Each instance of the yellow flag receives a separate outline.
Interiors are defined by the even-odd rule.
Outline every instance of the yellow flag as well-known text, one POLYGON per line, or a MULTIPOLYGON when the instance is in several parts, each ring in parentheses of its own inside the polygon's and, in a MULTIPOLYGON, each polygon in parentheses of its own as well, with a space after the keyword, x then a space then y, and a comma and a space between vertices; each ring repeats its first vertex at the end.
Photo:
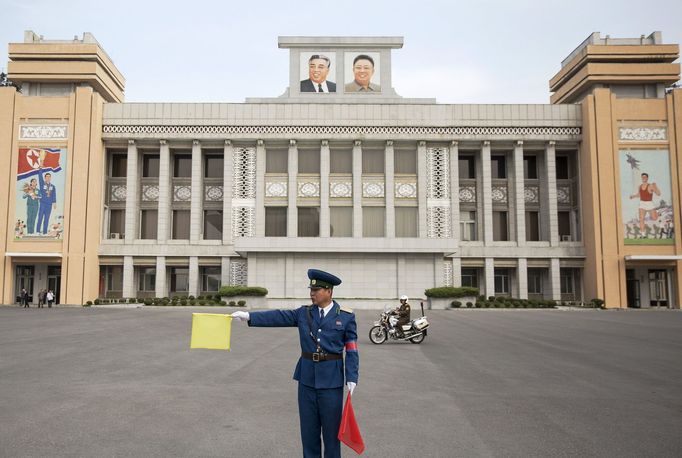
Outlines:
POLYGON ((200 348, 207 349, 213 349, 230 350, 230 344, 231 324, 232 318, 230 315, 222 314, 192 313, 192 329, 190 347, 192 349, 200 348))

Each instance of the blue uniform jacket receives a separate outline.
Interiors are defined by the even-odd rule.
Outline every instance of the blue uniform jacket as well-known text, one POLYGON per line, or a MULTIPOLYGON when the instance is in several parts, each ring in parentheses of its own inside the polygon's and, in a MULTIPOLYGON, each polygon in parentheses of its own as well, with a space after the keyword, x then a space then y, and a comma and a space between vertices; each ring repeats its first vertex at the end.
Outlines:
MULTIPOLYGON (((302 306, 293 310, 274 310, 250 312, 249 326, 260 327, 298 327, 301 350, 310 353, 316 352, 317 348, 315 343, 318 338, 321 350, 326 353, 342 354, 345 348, 345 382, 358 382, 359 357, 357 347, 357 327, 354 313, 345 311, 334 300, 334 306, 320 324, 319 309, 316 305, 302 306), (309 311, 311 315, 312 329, 310 329, 308 315, 309 311)), ((317 389, 338 388, 344 385, 344 359, 316 362, 303 358, 299 358, 293 378, 303 384, 317 389)))

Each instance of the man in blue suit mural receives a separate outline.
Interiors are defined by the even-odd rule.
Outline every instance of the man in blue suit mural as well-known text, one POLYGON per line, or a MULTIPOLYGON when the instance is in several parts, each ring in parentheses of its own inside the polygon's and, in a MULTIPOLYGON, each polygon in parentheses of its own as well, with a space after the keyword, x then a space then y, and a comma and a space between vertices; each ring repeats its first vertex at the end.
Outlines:
POLYGON ((308 269, 311 304, 291 310, 275 310, 248 312, 234 312, 231 317, 238 321, 247 321, 250 327, 298 327, 301 350, 301 356, 297 364, 293 378, 298 381, 298 400, 303 457, 322 457, 321 436, 324 442, 324 457, 341 457, 340 442, 337 438, 342 415, 344 377, 351 395, 358 381, 359 359, 357 348, 357 327, 354 313, 332 299, 333 288, 342 282, 339 278, 329 273, 315 269, 308 269))
POLYGON ((39 179, 40 197, 41 195, 38 213, 38 219, 36 228, 36 232, 46 235, 48 231, 48 228, 51 211, 56 209, 56 204, 57 198, 55 186, 51 182, 52 175, 49 172, 44 174, 41 169, 38 174, 39 179))

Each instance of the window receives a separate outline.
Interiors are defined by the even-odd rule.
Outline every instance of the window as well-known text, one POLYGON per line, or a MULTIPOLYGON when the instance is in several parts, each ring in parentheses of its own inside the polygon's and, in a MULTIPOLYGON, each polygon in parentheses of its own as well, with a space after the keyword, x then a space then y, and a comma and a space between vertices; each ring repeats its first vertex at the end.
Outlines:
POLYGON ((216 293, 219 291, 221 284, 221 267, 201 267, 201 291, 205 293, 216 293))
POLYGON ((138 273, 138 291, 148 292, 155 291, 156 273, 156 269, 153 267, 140 267, 138 273))
POLYGON ((557 155, 555 160, 556 178, 559 179, 569 179, 570 177, 569 160, 568 156, 562 155, 557 155))
POLYGON ((559 239, 562 241, 571 241, 572 239, 571 231, 570 212, 568 211, 558 211, 558 223, 559 239))
POLYGON ((287 237, 287 207, 265 207, 265 237, 287 237))
POLYGON ((353 207, 330 207, 330 233, 331 237, 352 237, 353 221, 353 207))
POLYGON ((528 295, 535 295, 542 296, 543 292, 543 270, 535 268, 529 268, 527 273, 528 291, 528 295))
POLYGON ((173 157, 173 177, 180 178, 184 178, 191 177, 192 167, 192 159, 191 154, 180 154, 176 153, 173 157))
POLYGON ((335 173, 352 174, 352 149, 330 149, 330 173, 335 173))
POLYGON ((477 239, 476 212, 477 211, 460 211, 460 235, 462 241, 473 241, 477 239))
POLYGON ((511 291, 510 288, 510 278, 509 269, 503 268, 495 268, 494 271, 494 277, 495 295, 509 295, 511 291))
POLYGON ((363 207, 363 237, 385 237, 385 207, 363 207))
POLYGON ((320 174, 320 151, 317 149, 298 149, 298 173, 320 174))
POLYGON ((475 162, 475 156, 460 156, 458 161, 459 175, 459 179, 476 179, 475 162))
POLYGON ((576 290, 575 283, 574 269, 570 268, 560 268, 560 292, 562 295, 575 295, 576 290))
POLYGON ((266 173, 288 173, 288 149, 270 149, 270 148, 266 150, 266 173))
POLYGON ((384 150, 376 149, 363 149, 362 154, 362 174, 370 174, 374 173, 379 174, 384 174, 384 164, 385 154, 384 150))
POLYGON ((209 155, 204 155, 204 178, 217 178, 222 179, 224 174, 224 160, 222 155, 213 154, 209 155))
POLYGON ((109 212, 109 231, 108 238, 113 239, 124 238, 125 234, 125 209, 110 209, 109 212))
POLYGON ((127 153, 116 153, 111 155, 111 164, 110 177, 127 177, 127 153))
POLYGON ((190 210, 172 210, 172 239, 181 240, 189 240, 190 236, 190 217, 191 213, 190 210))
POLYGON ((158 210, 141 210, 140 233, 140 239, 157 239, 158 214, 158 210))
POLYGON ((507 179, 506 159, 506 155, 491 155, 491 177, 499 179, 507 179))
POLYGON ((106 290, 104 293, 104 297, 121 297, 123 286, 123 266, 103 266, 105 273, 105 278, 106 290))
POLYGON ((222 210, 204 210, 204 217, 203 238, 207 240, 221 240, 223 232, 223 214, 222 210))
POLYGON ((493 241, 509 241, 508 228, 508 216, 506 211, 493 211, 493 241))
POLYGON ((159 177, 159 163, 160 159, 158 154, 143 154, 143 177, 150 178, 159 177))
POLYGON ((394 150, 394 174, 408 174, 417 175, 417 156, 415 150, 394 150))
POLYGON ((524 179, 538 179, 537 166, 537 156, 533 155, 524 155, 523 159, 524 171, 524 179))
POLYGON ((536 211, 525 211, 526 241, 540 241, 539 226, 539 213, 536 211))
POLYGON ((461 285, 464 287, 472 287, 479 288, 478 279, 478 269, 474 268, 461 268, 461 285))
POLYGON ((183 293, 187 293, 189 290, 189 267, 171 267, 170 270, 170 293, 176 293, 180 292, 183 293))
POLYGON ((395 207, 395 233, 396 237, 418 237, 418 207, 395 207))
POLYGON ((298 237, 319 237, 319 207, 298 207, 298 237))

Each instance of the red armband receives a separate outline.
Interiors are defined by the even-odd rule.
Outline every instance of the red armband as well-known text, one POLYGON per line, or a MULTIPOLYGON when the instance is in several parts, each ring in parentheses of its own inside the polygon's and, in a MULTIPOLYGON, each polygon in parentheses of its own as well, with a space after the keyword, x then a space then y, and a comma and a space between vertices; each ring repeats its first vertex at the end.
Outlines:
POLYGON ((345 349, 347 352, 350 351, 357 351, 357 342, 355 341, 350 341, 345 344, 345 349))

